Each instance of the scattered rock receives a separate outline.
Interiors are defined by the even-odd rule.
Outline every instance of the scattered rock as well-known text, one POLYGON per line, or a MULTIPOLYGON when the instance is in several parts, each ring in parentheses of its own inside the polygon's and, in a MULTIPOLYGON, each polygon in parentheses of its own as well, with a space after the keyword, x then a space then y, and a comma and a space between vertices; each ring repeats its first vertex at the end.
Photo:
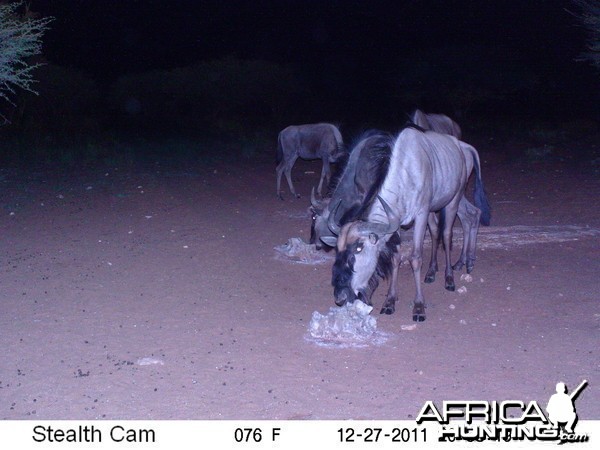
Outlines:
POLYGON ((164 361, 158 358, 152 357, 144 357, 139 359, 138 358, 137 364, 141 366, 152 365, 164 365, 164 361))

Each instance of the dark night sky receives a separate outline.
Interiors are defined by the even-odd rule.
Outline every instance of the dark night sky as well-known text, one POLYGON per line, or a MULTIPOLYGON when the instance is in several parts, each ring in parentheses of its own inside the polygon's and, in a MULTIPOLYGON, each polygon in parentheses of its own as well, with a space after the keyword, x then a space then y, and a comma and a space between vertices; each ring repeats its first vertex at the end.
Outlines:
MULTIPOLYGON (((418 64, 422 53, 439 55, 441 60, 451 59, 471 68, 474 75, 496 77, 498 72, 524 71, 535 77, 538 89, 564 100, 566 108, 597 112, 598 75, 589 64, 573 61, 585 47, 585 33, 567 9, 575 10, 568 0, 413 0, 407 1, 281 0, 214 1, 166 0, 32 0, 31 9, 56 18, 45 40, 45 56, 53 63, 81 68, 101 82, 109 82, 125 73, 186 66, 195 62, 228 56, 268 60, 300 68, 332 90, 339 86, 350 97, 354 89, 384 89, 412 63, 418 64), (491 60, 500 62, 490 67, 491 60)), ((442 79, 448 66, 441 63, 431 65, 426 73, 434 79, 442 79)))

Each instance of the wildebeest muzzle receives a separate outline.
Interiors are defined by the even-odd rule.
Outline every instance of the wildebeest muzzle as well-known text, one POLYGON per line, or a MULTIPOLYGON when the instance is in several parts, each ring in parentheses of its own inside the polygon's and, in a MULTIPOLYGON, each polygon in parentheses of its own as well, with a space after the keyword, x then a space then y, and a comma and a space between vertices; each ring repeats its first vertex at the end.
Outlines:
POLYGON ((348 302, 352 304, 357 297, 352 289, 348 287, 342 287, 344 288, 334 289, 335 302, 337 306, 342 306, 348 302))

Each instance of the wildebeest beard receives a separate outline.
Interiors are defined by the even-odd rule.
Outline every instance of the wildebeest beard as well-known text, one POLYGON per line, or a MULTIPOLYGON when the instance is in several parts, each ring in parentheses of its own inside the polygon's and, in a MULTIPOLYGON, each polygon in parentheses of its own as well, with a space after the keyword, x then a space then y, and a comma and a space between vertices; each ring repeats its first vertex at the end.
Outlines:
POLYGON ((347 248, 342 251, 337 253, 335 262, 332 268, 332 283, 334 290, 335 303, 339 306, 343 306, 347 302, 351 303, 355 300, 356 296, 351 286, 351 282, 354 272, 354 267, 355 258, 353 253, 355 245, 354 243, 351 247, 347 248))

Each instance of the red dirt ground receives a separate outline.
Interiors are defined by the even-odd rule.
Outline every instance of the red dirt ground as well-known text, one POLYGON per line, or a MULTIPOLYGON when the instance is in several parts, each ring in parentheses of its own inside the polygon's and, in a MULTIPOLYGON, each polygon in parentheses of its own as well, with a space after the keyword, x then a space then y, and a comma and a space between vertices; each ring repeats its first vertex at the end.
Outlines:
MULTIPOLYGON (((571 241, 481 250, 466 295, 444 291, 441 277, 432 285, 424 285, 428 319, 409 332, 400 327, 411 324, 412 274, 406 265, 401 271, 401 299, 393 316, 377 316, 379 330, 391 334, 387 343, 360 348, 322 348, 305 339, 312 311, 326 312, 333 304, 329 264, 299 265, 276 259, 273 247, 294 236, 309 238, 309 188, 318 182, 319 162, 298 162, 293 173, 300 200, 276 199, 272 148, 257 162, 156 165, 137 169, 112 167, 63 175, 46 171, 1 171, 0 262, 0 419, 414 419, 426 400, 536 400, 545 406, 559 380, 573 388, 585 378, 590 383, 575 402, 580 419, 600 419, 600 281, 600 238, 590 236, 571 241)), ((514 160, 500 148, 488 154, 481 149, 484 181, 493 207, 492 226, 577 225, 600 230, 600 178, 592 166, 566 160, 514 160)), ((387 286, 384 282, 374 296, 375 312, 379 311, 387 286)))

